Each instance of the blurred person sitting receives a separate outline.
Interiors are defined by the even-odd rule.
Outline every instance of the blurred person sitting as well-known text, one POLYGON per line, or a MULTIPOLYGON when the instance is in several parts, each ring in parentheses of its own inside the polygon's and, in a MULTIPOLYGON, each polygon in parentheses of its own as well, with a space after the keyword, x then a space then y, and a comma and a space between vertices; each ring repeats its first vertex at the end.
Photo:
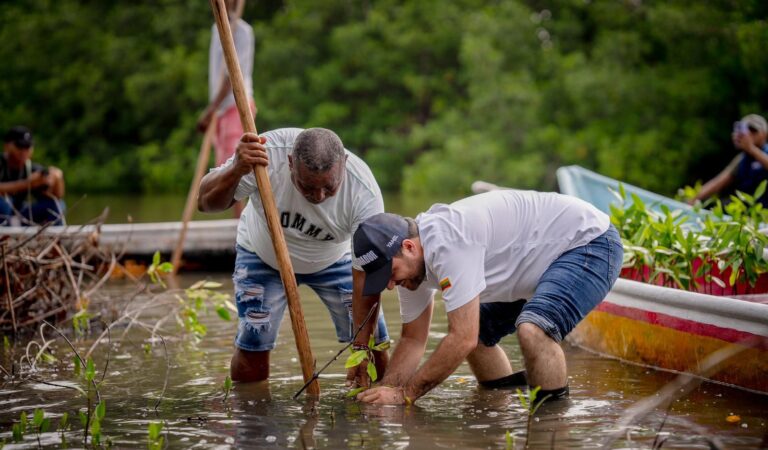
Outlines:
POLYGON ((29 225, 51 223, 55 225, 63 224, 63 215, 65 208, 62 198, 64 194, 64 181, 62 171, 54 166, 47 167, 32 162, 31 158, 34 150, 32 135, 28 128, 17 125, 6 132, 3 146, 4 152, 0 162, 0 225, 7 226, 14 224, 29 225))
MULTIPOLYGON (((767 143, 768 125, 765 118, 756 114, 749 114, 734 124, 734 129, 731 136, 734 146, 740 151, 722 172, 704 184, 699 192, 689 203, 693 204, 698 200, 702 201, 716 194, 729 187, 747 194, 752 195, 763 180, 768 180, 768 147, 767 143)), ((758 201, 768 207, 768 196, 763 195, 758 201)))

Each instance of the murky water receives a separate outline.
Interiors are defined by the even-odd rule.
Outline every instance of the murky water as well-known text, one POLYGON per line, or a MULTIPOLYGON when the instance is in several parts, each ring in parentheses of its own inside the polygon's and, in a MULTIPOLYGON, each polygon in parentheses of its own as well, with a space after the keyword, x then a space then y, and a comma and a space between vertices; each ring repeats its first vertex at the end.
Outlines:
MULTIPOLYGON (((321 400, 291 399, 302 383, 288 316, 281 327, 280 341, 271 359, 272 379, 267 383, 237 385, 226 399, 221 388, 227 373, 236 323, 220 320, 212 310, 200 319, 208 328, 208 334, 197 344, 167 316, 173 305, 156 299, 157 308, 148 309, 124 336, 125 327, 112 329, 111 342, 102 344, 93 352, 100 380, 106 360, 108 364, 100 392, 108 405, 101 433, 116 448, 146 448, 149 422, 162 422, 167 448, 366 448, 408 449, 599 448, 615 430, 617 422, 626 409, 671 381, 675 375, 608 360, 567 346, 571 393, 570 399, 542 406, 531 421, 514 391, 491 391, 479 389, 465 364, 446 382, 409 408, 364 406, 345 398, 343 356, 321 378, 321 400), (170 358, 166 359, 163 343, 140 326, 152 327, 159 320, 166 320, 160 329, 170 358), (163 389, 168 370, 167 389, 156 411, 154 406, 163 389)), ((708 439, 719 439, 724 448, 768 448, 768 398, 705 382, 691 393, 673 402, 668 410, 656 410, 635 422, 610 448, 710 448, 708 439), (725 420, 730 413, 741 416, 737 424, 725 420)), ((56 345, 56 353, 68 363, 40 363, 39 381, 4 384, 0 390, 0 438, 9 444, 4 448, 37 448, 37 436, 28 434, 21 444, 11 444, 11 423, 24 410, 30 415, 35 408, 43 408, 52 419, 54 431, 62 412, 71 414, 85 406, 85 399, 75 391, 42 383, 81 383, 73 374, 70 353, 64 344, 56 345)), ((329 316, 312 291, 300 289, 314 353, 320 366, 339 350, 329 316)), ((438 301, 428 351, 432 350, 446 331, 446 316, 438 301)), ((383 303, 393 338, 400 336, 396 300, 389 296, 383 303)), ((79 424, 63 435, 70 447, 82 447, 82 429, 79 424)), ((39 437, 42 447, 60 447, 62 433, 51 431, 39 437)), ((502 342, 515 366, 519 368, 521 359, 514 337, 502 342)), ((87 351, 96 336, 73 342, 81 352, 87 351)), ((106 317, 121 312, 125 307, 116 303, 103 308, 106 317)), ((228 274, 214 274, 209 277, 224 283, 226 291, 232 289, 228 274)), ((182 286, 188 286, 202 276, 182 277, 182 286)), ((13 349, 16 361, 25 349, 18 344, 13 349)), ((139 297, 130 303, 134 309, 146 301, 139 297)), ((7 351, 2 366, 11 368, 7 351)), ((121 287, 117 284, 109 289, 119 294, 121 287)))

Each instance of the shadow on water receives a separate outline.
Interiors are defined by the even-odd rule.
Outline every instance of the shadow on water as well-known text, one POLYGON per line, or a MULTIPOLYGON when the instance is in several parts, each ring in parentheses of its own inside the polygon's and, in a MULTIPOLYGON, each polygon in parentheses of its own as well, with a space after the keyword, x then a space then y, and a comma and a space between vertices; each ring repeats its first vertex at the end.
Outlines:
MULTIPOLYGON (((531 419, 514 390, 480 390, 466 365, 411 408, 362 405, 345 397, 343 358, 332 364, 321 378, 322 397, 318 402, 303 396, 294 401, 291 396, 303 385, 289 322, 286 315, 271 362, 272 379, 268 382, 237 385, 226 399, 221 386, 227 375, 236 323, 222 321, 211 311, 202 317, 209 333, 198 343, 168 320, 162 328, 169 354, 144 331, 132 329, 121 339, 122 329, 113 330, 111 343, 102 343, 94 354, 99 375, 109 359, 102 391, 108 410, 101 430, 117 448, 147 447, 147 424, 161 421, 167 448, 377 448, 412 449, 599 448, 601 442, 616 429, 617 422, 627 408, 666 385, 674 375, 601 358, 573 347, 567 347, 571 396, 566 400, 544 404, 531 419), (163 391, 167 367, 171 365, 167 389, 156 412, 153 407, 163 391)), ((708 448, 707 441, 691 429, 696 427, 718 437, 727 448, 764 448, 768 417, 768 398, 706 382, 670 405, 669 410, 656 410, 632 426, 613 448, 664 448, 708 448), (729 423, 724 419, 732 413, 741 416, 739 423, 729 423)), ((44 408, 55 425, 63 412, 71 414, 85 405, 83 398, 73 390, 35 382, 5 384, 0 391, 0 439, 11 442, 10 424, 25 410, 29 415, 36 408, 44 408)), ((302 287, 300 291, 313 349, 319 365, 332 358, 340 347, 326 310, 312 292, 302 287)), ((62 344, 54 350, 63 362, 40 366, 43 380, 63 384, 75 380, 67 350, 62 344)), ((434 348, 447 329, 445 314, 438 300, 428 351, 434 348)), ((396 299, 387 295, 383 303, 393 339, 398 337, 400 325, 396 299)), ((514 366, 519 368, 521 359, 514 337, 502 342, 514 366)), ((42 446, 58 447, 61 435, 51 431, 40 437, 42 446)), ((82 434, 79 425, 64 435, 73 447, 81 446, 82 434)), ((152 324, 169 313, 164 308, 154 308, 141 320, 152 324)), ((5 448, 37 448, 37 439, 28 435, 22 444, 12 444, 5 448)), ((216 274, 209 277, 225 284, 223 290, 230 291, 232 286, 227 274, 216 274)), ((78 348, 88 348, 94 338, 75 341, 78 348)), ((200 277, 181 278, 182 286, 189 286, 200 277)), ((17 359, 23 349, 18 346, 13 349, 17 359)), ((120 285, 111 287, 119 298, 120 285)))

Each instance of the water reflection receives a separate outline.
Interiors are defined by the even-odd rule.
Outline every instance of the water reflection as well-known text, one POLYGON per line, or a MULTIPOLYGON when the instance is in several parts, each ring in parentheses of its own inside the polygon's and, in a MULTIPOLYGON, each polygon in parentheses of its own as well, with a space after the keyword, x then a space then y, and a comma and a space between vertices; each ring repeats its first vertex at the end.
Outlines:
MULTIPOLYGON (((272 380, 263 383, 237 384, 226 399, 222 388, 231 355, 236 324, 219 320, 213 311, 202 319, 209 333, 199 344, 180 332, 167 316, 167 307, 160 303, 140 319, 149 325, 164 317, 167 323, 161 331, 168 347, 169 359, 159 341, 153 344, 147 331, 134 326, 119 340, 126 328, 113 330, 113 342, 100 344, 94 354, 98 370, 103 370, 109 353, 108 373, 101 391, 108 405, 102 432, 111 439, 115 448, 146 447, 148 423, 162 421, 168 448, 384 448, 407 449, 456 448, 471 449, 506 448, 508 431, 516 448, 596 448, 615 429, 617 420, 627 408, 672 380, 674 375, 601 358, 574 348, 567 348, 571 393, 570 399, 543 405, 532 419, 522 406, 515 391, 480 389, 466 366, 412 407, 362 405, 345 397, 343 358, 332 364, 321 378, 322 397, 318 402, 307 398, 291 399, 303 383, 289 324, 282 324, 278 345, 271 358, 272 380)), ((668 410, 657 410, 637 423, 615 447, 650 448, 663 439, 665 447, 708 448, 701 434, 717 435, 726 448, 766 448, 768 405, 765 397, 707 383, 669 405, 668 410), (724 418, 732 413, 742 416, 738 424, 727 423, 724 418)), ((5 384, 0 390, 1 439, 11 441, 10 426, 22 411, 44 408, 55 424, 63 412, 73 413, 86 405, 83 398, 70 389, 54 389, 42 383, 32 382, 24 384, 5 384)), ((314 354, 320 367, 340 349, 333 327, 320 301, 309 290, 300 290, 314 354)), ((40 379, 61 384, 76 383, 67 349, 61 345, 54 350, 63 362, 41 366, 40 379)), ((446 315, 438 302, 428 350, 432 350, 446 330, 446 315)), ((396 299, 386 297, 383 304, 395 338, 400 334, 396 299)), ((514 337, 501 342, 516 368, 521 360, 514 337)), ((64 435, 71 446, 81 445, 82 434, 77 427, 64 435)), ((44 446, 57 447, 61 434, 47 433, 42 441, 44 446)), ((232 289, 229 274, 215 274, 210 277, 232 289)), ((37 440, 30 437, 21 445, 8 448, 37 448, 37 440)), ((78 348, 89 349, 92 339, 76 341, 78 348)), ((182 278, 182 286, 188 286, 201 277, 182 278)), ((15 348, 16 360, 24 348, 15 348)))

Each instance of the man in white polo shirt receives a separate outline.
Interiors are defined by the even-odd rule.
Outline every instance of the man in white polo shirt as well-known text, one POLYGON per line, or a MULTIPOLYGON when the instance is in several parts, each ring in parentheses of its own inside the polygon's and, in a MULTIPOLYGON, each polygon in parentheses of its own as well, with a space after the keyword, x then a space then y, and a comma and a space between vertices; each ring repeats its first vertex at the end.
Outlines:
MULTIPOLYGON (((617 278, 621 267, 623 252, 621 241, 608 216, 582 200, 559 194, 512 190, 503 190, 472 196, 449 205, 437 204, 414 220, 391 214, 379 214, 362 223, 353 236, 355 263, 365 271, 364 296, 397 286, 403 324, 401 338, 393 353, 387 373, 379 386, 359 394, 358 399, 365 402, 389 404, 409 404, 443 381, 466 359, 480 384, 489 387, 520 385, 541 386, 538 398, 557 399, 568 395, 565 356, 559 343, 591 309, 600 303, 617 278), (418 367, 425 350, 432 314, 434 293, 441 291, 448 317, 448 334, 425 363, 418 367), (503 349, 497 345, 501 338, 514 332, 518 334, 526 371, 514 373, 503 349)), ((364 310, 363 299, 353 307, 364 310)))
MULTIPOLYGON (((207 212, 222 211, 248 196, 249 200, 238 225, 235 268, 233 276, 239 320, 234 353, 231 363, 231 376, 234 381, 260 381, 269 376, 269 354, 274 347, 287 302, 253 170, 255 164, 267 166, 273 194, 298 284, 306 284, 316 292, 330 312, 339 342, 349 342, 353 335, 351 309, 353 296, 360 296, 363 275, 358 271, 353 284, 350 240, 353 232, 363 220, 383 211, 383 199, 379 188, 368 166, 359 158, 345 149, 339 137, 330 130, 319 128, 306 129, 284 128, 257 135, 244 133, 233 157, 206 175, 201 182, 197 208, 207 212)), ((376 344, 390 342, 383 316, 379 316, 375 334, 376 344)), ((387 352, 375 352, 377 368, 382 373, 386 369, 387 352)), ((376 294, 368 300, 378 302, 376 294)))

